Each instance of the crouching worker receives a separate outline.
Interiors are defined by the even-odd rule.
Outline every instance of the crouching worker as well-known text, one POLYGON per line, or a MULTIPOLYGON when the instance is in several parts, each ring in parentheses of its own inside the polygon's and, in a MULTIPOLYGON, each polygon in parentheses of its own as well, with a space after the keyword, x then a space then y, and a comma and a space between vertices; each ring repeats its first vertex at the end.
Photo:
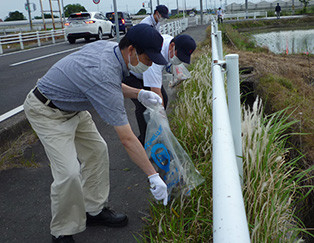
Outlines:
MULTIPOLYGON (((191 36, 184 34, 174 37, 167 35, 162 35, 163 39, 163 45, 161 53, 168 63, 167 65, 153 64, 148 70, 143 73, 131 71, 129 76, 124 78, 123 83, 136 88, 148 90, 152 91, 159 95, 163 100, 163 105, 166 110, 168 101, 168 97, 163 85, 162 77, 164 72, 171 72, 173 65, 178 65, 182 63, 189 64, 191 59, 192 54, 196 48, 196 44, 194 40, 191 36)), ((140 133, 141 134, 137 137, 144 146, 147 124, 144 117, 144 112, 146 111, 146 107, 140 102, 136 99, 132 99, 133 103, 134 103, 136 108, 135 113, 137 120, 140 133)))
POLYGON ((140 24, 133 27, 118 44, 110 41, 99 41, 86 45, 80 50, 65 57, 56 63, 38 82, 35 88, 28 94, 24 104, 24 110, 29 121, 43 145, 50 161, 53 180, 51 187, 51 202, 52 218, 50 227, 53 242, 74 242, 73 235, 85 230, 87 224, 100 224, 106 226, 121 227, 126 225, 128 221, 127 216, 121 213, 115 213, 107 207, 109 191, 109 164, 108 151, 106 143, 98 131, 87 109, 93 107, 105 122, 113 126, 130 157, 147 175, 151 184, 151 192, 157 200, 162 200, 165 206, 167 202, 167 187, 153 167, 148 158, 143 147, 131 130, 124 106, 124 97, 137 99, 145 105, 152 106, 162 102, 160 97, 153 92, 134 88, 122 84, 122 79, 128 75, 128 71, 144 72, 153 62, 160 65, 167 63, 160 52, 162 47, 163 37, 152 27, 145 24, 140 24))

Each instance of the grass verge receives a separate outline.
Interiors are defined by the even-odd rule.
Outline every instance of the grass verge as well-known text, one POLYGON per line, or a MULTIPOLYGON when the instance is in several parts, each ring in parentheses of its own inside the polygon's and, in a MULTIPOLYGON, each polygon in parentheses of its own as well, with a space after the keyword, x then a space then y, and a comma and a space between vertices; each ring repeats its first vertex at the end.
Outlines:
MULTIPOLYGON (((294 242, 301 236, 299 232, 306 232, 304 225, 296 216, 296 204, 308 195, 303 195, 302 189, 307 186, 305 176, 311 169, 304 171, 298 169, 297 162, 299 158, 290 159, 288 155, 290 150, 286 148, 288 136, 285 134, 296 121, 290 121, 286 110, 275 113, 269 116, 265 116, 261 103, 258 99, 253 109, 249 108, 243 108, 243 121, 244 173, 245 177, 243 191, 250 233, 252 242, 294 242)), ((212 242, 212 177, 211 154, 211 102, 212 98, 211 77, 211 62, 209 45, 204 45, 199 50, 198 58, 192 66, 192 78, 181 84, 174 110, 169 118, 173 132, 194 161, 196 167, 201 173, 205 179, 205 183, 192 191, 191 197, 184 197, 171 201, 167 207, 152 202, 150 217, 147 218, 147 225, 143 233, 137 237, 137 241, 146 242, 212 242)))
POLYGON ((1 148, 0 161, 0 171, 3 170, 14 168, 31 167, 39 167, 40 165, 35 161, 33 153, 31 156, 27 156, 27 158, 24 156, 25 152, 31 145, 37 141, 38 141, 38 139, 36 135, 32 130, 29 131, 25 132, 19 137, 8 144, 1 148))

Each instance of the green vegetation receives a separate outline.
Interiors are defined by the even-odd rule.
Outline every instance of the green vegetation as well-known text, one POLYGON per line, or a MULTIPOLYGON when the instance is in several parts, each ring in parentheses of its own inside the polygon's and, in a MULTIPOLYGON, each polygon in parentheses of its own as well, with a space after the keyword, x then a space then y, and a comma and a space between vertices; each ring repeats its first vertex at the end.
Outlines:
POLYGON ((3 145, 1 148, 0 153, 0 171, 2 170, 14 168, 27 167, 39 167, 39 164, 36 162, 33 154, 30 156, 25 156, 25 150, 39 139, 37 138, 36 134, 31 130, 29 131, 23 133, 20 137, 8 144, 3 145))
MULTIPOLYGON (((305 182, 306 176, 313 168, 306 171, 298 170, 298 162, 301 157, 289 158, 290 151, 287 147, 288 136, 287 132, 297 121, 291 119, 287 109, 275 113, 268 116, 264 114, 261 100, 257 99, 252 108, 243 108, 243 119, 242 124, 243 140, 244 184, 243 191, 247 216, 249 224, 250 235, 252 242, 294 242, 301 237, 300 232, 306 232, 303 223, 297 218, 295 208, 297 203, 305 198, 303 188, 309 185, 305 182)), ((196 188, 188 198, 182 197, 169 202, 169 206, 165 207, 159 204, 152 203, 150 217, 146 219, 147 225, 144 232, 136 238, 142 242, 212 242, 212 161, 211 146, 212 116, 211 106, 212 99, 210 50, 208 45, 202 45, 198 51, 197 58, 191 66, 191 78, 181 84, 177 99, 173 105, 175 107, 169 117, 172 131, 192 158, 196 167, 205 179, 205 183, 196 188)), ((280 84, 289 89, 293 89, 293 85, 287 79, 281 79, 280 84)))
POLYGON ((146 9, 144 8, 140 9, 136 14, 137 15, 146 15, 147 13, 146 9))
POLYGON ((65 17, 69 17, 71 13, 84 12, 86 12, 87 11, 84 6, 83 6, 79 4, 69 4, 65 6, 64 9, 65 17))
POLYGON ((22 15, 24 14, 18 11, 14 11, 16 12, 9 12, 9 16, 5 18, 4 22, 5 21, 11 21, 24 20, 26 19, 24 15, 22 15))
POLYGON ((306 13, 307 7, 310 1, 311 0, 299 0, 303 5, 304 6, 303 9, 304 13, 306 13))
POLYGON ((280 29, 287 28, 314 28, 314 17, 312 16, 306 16, 308 17, 300 18, 294 18, 290 19, 290 18, 285 19, 265 20, 241 21, 233 23, 227 24, 223 24, 222 28, 227 25, 231 26, 234 29, 238 30, 242 32, 244 31, 248 31, 252 33, 252 31, 259 31, 263 29, 268 30, 271 28, 276 28, 280 29))
MULTIPOLYGON (((50 14, 44 14, 44 18, 47 19, 51 19, 52 17, 52 15, 50 14)), ((42 16, 36 16, 35 19, 42 19, 42 16)), ((54 18, 58 18, 58 16, 54 15, 53 16, 54 18)))
POLYGON ((223 24, 222 26, 221 24, 221 29, 223 36, 223 41, 231 44, 237 49, 248 51, 257 52, 268 52, 268 49, 263 48, 256 45, 254 41, 250 40, 247 35, 243 34, 242 34, 230 25, 223 24))

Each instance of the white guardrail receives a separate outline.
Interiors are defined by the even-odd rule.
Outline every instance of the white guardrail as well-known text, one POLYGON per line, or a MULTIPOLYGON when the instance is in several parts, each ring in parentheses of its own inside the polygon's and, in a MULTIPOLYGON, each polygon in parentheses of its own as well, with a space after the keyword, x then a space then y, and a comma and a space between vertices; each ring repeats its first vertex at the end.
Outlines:
POLYGON ((212 17, 211 28, 212 56, 212 61, 213 119, 213 133, 212 137, 213 145, 213 237, 214 243, 229 242, 237 242, 246 243, 250 242, 250 238, 241 187, 242 167, 241 122, 240 98, 239 83, 239 67, 238 60, 239 58, 237 54, 226 55, 224 62, 223 58, 222 39, 221 31, 218 31, 218 24, 212 17), (227 103, 224 85, 224 73, 226 69, 227 74, 228 106, 227 103))
MULTIPOLYGON (((15 34, 0 36, 0 54, 3 54, 3 45, 15 44, 19 44, 20 49, 24 49, 24 43, 29 42, 36 41, 38 46, 41 46, 41 39, 48 39, 55 43, 55 37, 59 36, 63 36, 66 41, 66 37, 63 29, 59 29, 57 30, 44 31, 28 32, 22 32, 15 34)), ((166 23, 161 26, 161 33, 170 35, 175 36, 181 33, 187 29, 189 25, 189 21, 188 18, 183 18, 178 20, 166 23)), ((203 23, 209 24, 210 19, 209 14, 203 18, 203 23)), ((199 20, 200 16, 196 16, 192 25, 198 25, 200 21, 199 20)))
POLYGON ((263 17, 267 18, 267 13, 266 11, 264 12, 247 12, 249 13, 243 12, 232 14, 227 14, 227 13, 223 15, 223 19, 235 19, 239 20, 241 18, 247 18, 245 17, 256 19, 258 17, 263 17))
POLYGON ((3 54, 3 50, 2 45, 7 45, 16 43, 20 45, 20 49, 24 49, 24 42, 37 42, 37 46, 41 46, 41 39, 47 39, 45 40, 51 39, 52 43, 55 43, 55 38, 59 36, 63 36, 66 40, 64 29, 59 29, 61 30, 40 31, 32 32, 27 32, 23 33, 21 32, 17 34, 13 34, 2 36, 0 36, 0 54, 3 54))

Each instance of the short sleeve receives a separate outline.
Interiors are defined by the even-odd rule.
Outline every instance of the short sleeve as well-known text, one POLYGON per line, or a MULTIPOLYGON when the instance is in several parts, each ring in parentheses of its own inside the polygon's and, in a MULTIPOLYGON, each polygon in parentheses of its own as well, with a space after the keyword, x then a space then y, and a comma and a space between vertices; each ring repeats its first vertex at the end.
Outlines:
POLYGON ((154 63, 153 64, 148 70, 143 73, 143 78, 144 86, 147 87, 161 88, 162 84, 162 73, 164 66, 165 65, 158 65, 154 63))

